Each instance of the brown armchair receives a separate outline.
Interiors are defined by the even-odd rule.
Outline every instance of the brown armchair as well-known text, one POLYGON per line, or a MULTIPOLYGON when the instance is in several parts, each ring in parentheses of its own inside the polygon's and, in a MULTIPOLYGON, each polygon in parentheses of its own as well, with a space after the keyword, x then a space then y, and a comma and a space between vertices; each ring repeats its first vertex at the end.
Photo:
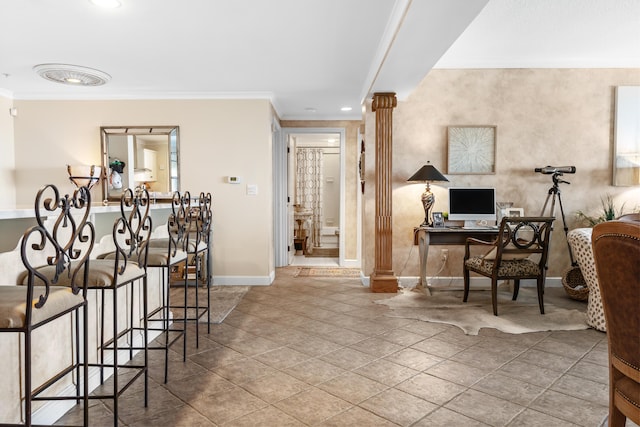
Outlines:
POLYGON ((594 256, 607 327, 607 334, 609 353, 609 426, 624 426, 627 418, 640 425, 640 223, 631 221, 610 221, 594 226, 592 240, 594 256))
POLYGON ((497 316, 497 284, 498 280, 514 279, 513 301, 517 299, 521 279, 536 279, 540 313, 544 315, 544 306, 543 299, 548 251, 554 217, 505 217, 501 220, 499 235, 494 241, 490 242, 468 237, 465 247, 465 252, 463 268, 464 282, 464 292, 463 301, 467 302, 470 285, 470 271, 491 278, 491 286, 493 314, 497 316), (483 245, 490 249, 485 255, 471 256, 471 247, 476 245, 483 245))

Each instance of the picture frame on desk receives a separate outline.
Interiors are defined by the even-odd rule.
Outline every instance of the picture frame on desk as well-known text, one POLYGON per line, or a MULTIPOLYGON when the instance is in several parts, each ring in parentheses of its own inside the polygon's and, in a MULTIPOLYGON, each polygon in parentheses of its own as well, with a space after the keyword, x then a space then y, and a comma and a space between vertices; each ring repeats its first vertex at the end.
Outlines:
POLYGON ((442 212, 433 212, 432 217, 433 215, 433 227, 436 228, 440 228, 444 227, 444 217, 442 212))
POLYGON ((524 209, 522 208, 505 208, 506 212, 505 216, 512 217, 523 217, 524 215, 524 209))

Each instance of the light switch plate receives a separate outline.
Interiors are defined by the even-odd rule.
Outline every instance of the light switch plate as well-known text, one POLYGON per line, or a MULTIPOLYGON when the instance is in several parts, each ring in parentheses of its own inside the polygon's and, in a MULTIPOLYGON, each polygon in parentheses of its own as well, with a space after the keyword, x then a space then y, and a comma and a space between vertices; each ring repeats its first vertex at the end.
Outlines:
POLYGON ((246 189, 247 196, 248 195, 257 195, 258 193, 258 186, 254 184, 247 184, 246 189))

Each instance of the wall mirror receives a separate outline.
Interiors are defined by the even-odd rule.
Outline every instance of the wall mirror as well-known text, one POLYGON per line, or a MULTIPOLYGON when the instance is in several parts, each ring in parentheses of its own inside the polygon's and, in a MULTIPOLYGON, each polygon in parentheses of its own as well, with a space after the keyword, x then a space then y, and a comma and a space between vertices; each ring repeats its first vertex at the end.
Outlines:
POLYGON ((640 86, 618 86, 616 93, 615 138, 614 143, 613 174, 613 186, 629 186, 640 185, 640 86))
POLYGON ((171 199, 174 192, 179 190, 179 126, 120 126, 116 127, 101 127, 102 162, 103 178, 103 200, 119 200, 123 191, 128 188, 145 186, 150 193, 151 199, 166 200, 171 199))

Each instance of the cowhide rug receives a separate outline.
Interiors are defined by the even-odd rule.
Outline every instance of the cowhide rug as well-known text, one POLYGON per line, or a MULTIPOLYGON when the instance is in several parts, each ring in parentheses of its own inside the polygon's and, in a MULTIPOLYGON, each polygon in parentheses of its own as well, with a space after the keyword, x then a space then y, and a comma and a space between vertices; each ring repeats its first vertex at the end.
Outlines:
POLYGON ((508 333, 517 334, 530 332, 560 330, 576 330, 587 329, 586 316, 583 311, 558 307, 545 300, 545 315, 540 314, 535 288, 521 288, 516 302, 511 300, 511 292, 506 288, 502 290, 498 289, 498 316, 493 315, 490 290, 472 290, 466 303, 462 301, 463 291, 432 290, 432 296, 428 296, 424 293, 406 290, 394 297, 376 301, 376 303, 386 305, 391 309, 385 316, 449 324, 459 327, 468 335, 477 335, 481 328, 493 328, 508 333))

